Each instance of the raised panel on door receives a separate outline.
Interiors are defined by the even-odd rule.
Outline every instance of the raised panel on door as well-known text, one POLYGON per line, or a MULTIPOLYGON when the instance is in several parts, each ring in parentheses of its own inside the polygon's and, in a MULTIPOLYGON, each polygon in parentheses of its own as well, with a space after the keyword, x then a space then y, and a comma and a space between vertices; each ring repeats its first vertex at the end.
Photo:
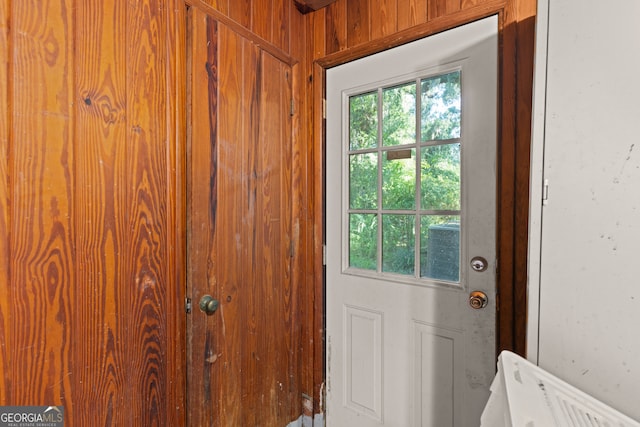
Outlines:
POLYGON ((292 321, 296 303, 296 294, 291 286, 291 168, 290 67, 199 10, 192 8, 189 13, 188 37, 188 124, 190 129, 188 140, 188 294, 192 301, 192 310, 188 317, 188 391, 189 425, 242 426, 284 426, 299 416, 299 391, 298 356, 299 326, 292 321), (198 307, 205 294, 220 302, 217 310, 209 316, 198 307))

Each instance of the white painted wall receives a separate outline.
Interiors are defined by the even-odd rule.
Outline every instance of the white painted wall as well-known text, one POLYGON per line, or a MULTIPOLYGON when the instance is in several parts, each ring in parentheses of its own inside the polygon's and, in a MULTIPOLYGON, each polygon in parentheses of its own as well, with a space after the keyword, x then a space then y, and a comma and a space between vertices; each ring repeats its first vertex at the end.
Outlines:
POLYGON ((529 358, 561 378, 636 419, 640 419, 640 0, 539 0, 539 30, 535 86, 531 217, 529 358), (548 180, 548 202, 540 207, 543 180, 548 180))

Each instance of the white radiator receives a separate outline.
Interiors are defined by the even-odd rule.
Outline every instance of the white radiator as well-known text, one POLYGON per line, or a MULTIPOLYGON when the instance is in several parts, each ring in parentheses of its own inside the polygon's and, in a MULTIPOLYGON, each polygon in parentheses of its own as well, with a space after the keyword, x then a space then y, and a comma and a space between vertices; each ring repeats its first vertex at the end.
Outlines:
POLYGON ((481 427, 640 427, 640 423, 635 421, 561 380, 528 361, 513 353, 505 351, 500 354, 498 362, 498 372, 491 386, 491 395, 482 415, 481 427))

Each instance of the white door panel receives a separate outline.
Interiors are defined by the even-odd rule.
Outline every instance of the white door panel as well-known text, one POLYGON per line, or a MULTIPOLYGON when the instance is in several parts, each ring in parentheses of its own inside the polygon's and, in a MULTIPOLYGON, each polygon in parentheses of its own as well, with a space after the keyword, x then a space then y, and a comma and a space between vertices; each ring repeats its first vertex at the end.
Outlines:
MULTIPOLYGON (((469 427, 478 425, 495 371, 495 287, 497 75, 497 20, 494 16, 375 55, 327 70, 327 298, 327 423, 329 427, 352 426, 398 426, 469 427), (356 215, 370 215, 382 230, 384 218, 407 217, 414 224, 412 240, 416 252, 407 255, 408 263, 416 262, 411 273, 388 273, 380 264, 384 256, 382 232, 378 231, 377 267, 366 269, 350 265, 350 214, 350 160, 355 153, 350 147, 349 109, 351 97, 371 91, 383 94, 385 89, 416 80, 416 93, 430 77, 460 71, 461 113, 459 136, 445 141, 423 142, 417 129, 417 140, 406 149, 389 150, 379 136, 379 147, 366 151, 381 165, 392 161, 388 151, 395 151, 402 156, 415 156, 417 196, 415 211, 400 209, 388 211, 380 208, 384 165, 378 168, 378 207, 357 211, 356 215), (459 246, 453 268, 458 270, 454 278, 429 279, 423 272, 422 253, 428 244, 422 241, 422 219, 438 217, 438 210, 422 207, 421 186, 428 187, 422 176, 421 154, 440 146, 459 147, 460 208, 441 211, 458 219, 459 246), (486 308, 475 310, 469 306, 469 293, 476 290, 484 292, 489 298, 486 308), (487 260, 488 269, 481 272, 470 269, 470 259, 479 255, 487 260)), ((434 240, 436 226, 429 225, 429 242, 434 240)), ((416 121, 421 123, 419 106, 422 101, 417 101, 416 121)), ((378 135, 383 135, 383 124, 378 124, 378 135)))

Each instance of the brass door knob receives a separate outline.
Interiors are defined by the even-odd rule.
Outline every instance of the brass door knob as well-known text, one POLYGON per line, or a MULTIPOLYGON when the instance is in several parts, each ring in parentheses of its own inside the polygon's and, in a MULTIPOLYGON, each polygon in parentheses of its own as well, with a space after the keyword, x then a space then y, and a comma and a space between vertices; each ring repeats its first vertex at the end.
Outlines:
POLYGON ((207 315, 211 315, 215 313, 219 306, 219 301, 215 299, 209 295, 205 295, 200 299, 199 306, 200 310, 207 314, 207 315))
POLYGON ((469 300, 469 305, 474 309, 481 309, 486 307, 488 303, 488 299, 487 295, 483 292, 479 291, 474 291, 470 293, 469 300))

